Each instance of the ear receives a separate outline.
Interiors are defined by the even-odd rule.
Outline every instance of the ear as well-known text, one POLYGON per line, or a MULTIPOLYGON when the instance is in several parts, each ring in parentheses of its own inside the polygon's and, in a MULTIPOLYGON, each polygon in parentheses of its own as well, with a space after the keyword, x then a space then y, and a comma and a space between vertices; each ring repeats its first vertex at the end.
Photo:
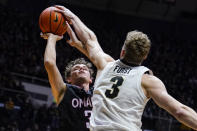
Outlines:
POLYGON ((125 54, 125 50, 121 50, 120 58, 123 58, 125 54))
POLYGON ((92 84, 93 78, 92 76, 89 81, 90 84, 92 84))
POLYGON ((71 78, 69 77, 67 77, 66 81, 69 83, 71 83, 71 78))
POLYGON ((148 55, 145 55, 144 58, 144 60, 147 59, 148 55))

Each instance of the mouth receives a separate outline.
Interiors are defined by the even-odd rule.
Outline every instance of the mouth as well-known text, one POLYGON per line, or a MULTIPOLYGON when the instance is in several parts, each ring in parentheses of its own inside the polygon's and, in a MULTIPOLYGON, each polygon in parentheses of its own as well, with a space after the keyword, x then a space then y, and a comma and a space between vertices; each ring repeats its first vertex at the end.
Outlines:
POLYGON ((78 76, 79 74, 79 77, 88 77, 88 74, 85 72, 79 72, 78 76))
POLYGON ((80 72, 78 73, 80 74, 86 74, 86 73, 82 71, 80 72))

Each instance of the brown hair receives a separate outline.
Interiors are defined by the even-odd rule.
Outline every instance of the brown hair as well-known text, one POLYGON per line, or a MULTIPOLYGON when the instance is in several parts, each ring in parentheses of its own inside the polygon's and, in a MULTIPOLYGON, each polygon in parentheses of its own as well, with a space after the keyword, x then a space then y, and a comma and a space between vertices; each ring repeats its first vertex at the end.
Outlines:
POLYGON ((83 64, 87 66, 89 70, 90 74, 90 76, 92 76, 94 72, 92 68, 92 64, 84 59, 85 58, 79 58, 74 60, 70 62, 69 62, 65 68, 65 79, 67 79, 70 75, 72 67, 77 64, 83 64))
POLYGON ((142 32, 136 31, 137 30, 129 32, 128 33, 126 39, 124 43, 125 54, 124 58, 123 58, 126 62, 135 64, 139 64, 143 61, 145 56, 148 55, 151 45, 151 43, 147 35, 142 32))

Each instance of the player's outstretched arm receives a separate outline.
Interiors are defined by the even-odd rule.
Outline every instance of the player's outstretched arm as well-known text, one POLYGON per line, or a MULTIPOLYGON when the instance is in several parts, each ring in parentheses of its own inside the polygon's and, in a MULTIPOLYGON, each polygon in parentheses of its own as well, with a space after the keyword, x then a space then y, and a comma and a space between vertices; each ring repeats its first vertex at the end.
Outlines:
POLYGON ((66 89, 66 84, 65 84, 61 75, 57 67, 56 62, 56 41, 62 38, 62 37, 55 35, 49 33, 49 34, 46 35, 41 37, 45 37, 43 38, 47 39, 47 43, 44 55, 44 63, 46 70, 48 74, 49 81, 52 89, 52 93, 58 105, 60 103, 62 98, 63 98, 63 93, 66 89))
POLYGON ((95 34, 73 13, 68 9, 62 6, 56 6, 54 7, 59 8, 55 11, 62 13, 72 24, 76 33, 83 45, 83 47, 87 52, 86 56, 92 61, 99 71, 100 69, 102 70, 109 61, 113 61, 113 58, 112 58, 108 55, 105 53, 104 53, 97 40, 97 38, 95 34))
POLYGON ((67 27, 67 32, 70 38, 71 39, 67 40, 67 43, 72 46, 76 48, 81 52, 88 57, 89 57, 88 54, 87 48, 85 46, 77 37, 75 33, 67 22, 66 21, 67 27))
POLYGON ((184 124, 192 128, 193 129, 197 130, 197 114, 194 110, 187 106, 182 104, 167 93, 166 89, 162 81, 157 78, 157 77, 145 74, 142 78, 142 87, 147 91, 148 97, 152 98, 156 104, 167 111, 172 115, 179 121, 184 124))

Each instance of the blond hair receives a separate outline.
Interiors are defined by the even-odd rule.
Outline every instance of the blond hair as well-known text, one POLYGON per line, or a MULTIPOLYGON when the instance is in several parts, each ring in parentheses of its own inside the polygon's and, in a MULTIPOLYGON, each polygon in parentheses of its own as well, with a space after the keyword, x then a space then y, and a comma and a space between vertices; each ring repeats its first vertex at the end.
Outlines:
POLYGON ((141 64, 141 63, 148 54, 151 46, 151 43, 147 35, 142 32, 136 31, 137 30, 129 32, 128 33, 126 39, 124 43, 124 47, 125 53, 124 58, 123 58, 126 62, 136 64, 141 64))

